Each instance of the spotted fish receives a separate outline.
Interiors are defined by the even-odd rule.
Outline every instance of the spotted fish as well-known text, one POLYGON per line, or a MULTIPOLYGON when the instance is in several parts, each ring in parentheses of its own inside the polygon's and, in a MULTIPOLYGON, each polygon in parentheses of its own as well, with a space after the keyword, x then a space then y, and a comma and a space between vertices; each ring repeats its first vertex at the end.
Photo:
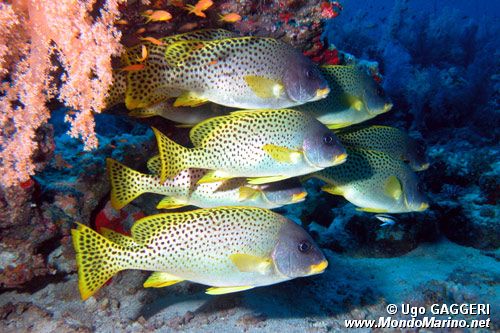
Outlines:
POLYGON ((345 127, 368 120, 388 111, 392 108, 392 104, 380 86, 366 72, 354 65, 345 66, 337 65, 319 67, 325 77, 331 90, 330 94, 324 99, 296 107, 297 110, 309 112, 317 118, 322 123, 333 129, 345 127))
POLYGON ((401 160, 395 159, 385 153, 371 150, 347 149, 349 156, 346 162, 338 166, 325 169, 307 176, 321 179, 328 184, 321 189, 331 194, 340 195, 364 211, 380 213, 400 213, 418 211, 422 211, 428 208, 428 203, 418 184, 418 178, 408 165, 401 160))
POLYGON ((399 159, 409 164, 414 171, 421 171, 426 169, 430 166, 425 153, 425 145, 421 142, 414 139, 409 136, 405 132, 393 127, 385 126, 376 125, 372 126, 361 126, 344 129, 335 132, 341 141, 346 147, 373 150, 384 152, 395 158, 399 159))
POLYGON ((328 84, 317 67, 307 58, 288 44, 272 38, 250 37, 233 37, 228 38, 205 40, 186 40, 174 42, 162 47, 159 55, 155 52, 151 53, 146 61, 144 70, 129 73, 125 103, 128 109, 148 107, 168 97, 178 97, 173 106, 197 106, 209 101, 230 107, 243 109, 272 108, 285 108, 324 98, 329 92, 328 84))
POLYGON ((154 272, 144 283, 144 287, 164 287, 186 280, 211 286, 206 293, 215 295, 234 292, 276 283, 323 272, 328 264, 324 256, 312 239, 303 229, 293 222, 269 210, 247 207, 222 207, 178 213, 159 214, 140 219, 132 227, 130 237, 106 231, 112 241, 81 224, 72 230, 72 238, 77 260, 80 293, 84 300, 93 295, 107 280, 120 271, 127 269, 149 270, 154 272))
POLYGON ((156 42, 145 40, 141 43, 128 49, 122 54, 121 61, 122 67, 141 63, 145 65, 143 70, 131 72, 116 70, 113 73, 113 84, 108 93, 108 97, 106 101, 107 107, 111 107, 117 104, 125 102, 129 109, 148 107, 173 96, 178 97, 183 91, 172 87, 168 87, 163 84, 166 77, 163 75, 169 66, 165 61, 165 51, 167 46, 178 41, 191 40, 211 40, 215 39, 235 37, 235 33, 222 29, 203 29, 165 37, 155 40, 156 42), (140 92, 147 91, 148 96, 148 100, 138 104, 136 100, 130 97, 138 91, 140 92), (147 57, 144 61, 140 61, 142 54, 142 46, 146 47, 148 53, 147 57))
POLYGON ((122 164, 111 159, 107 159, 107 168, 111 184, 111 203, 115 209, 120 209, 142 194, 147 193, 154 193, 166 196, 158 205, 157 209, 174 209, 189 205, 205 208, 221 206, 251 206, 271 209, 298 202, 303 201, 307 193, 298 181, 291 183, 280 182, 263 185, 251 185, 243 178, 235 178, 223 181, 209 183, 197 184, 198 180, 206 174, 208 170, 196 169, 187 169, 182 171, 173 178, 168 178, 165 182, 161 182, 159 175, 161 166, 160 160, 158 156, 148 160, 148 168, 152 174, 144 174, 129 168, 122 164))
POLYGON ((314 118, 302 112, 286 109, 279 110, 255 110, 235 112, 227 116, 222 116, 209 119, 193 127, 190 132, 190 138, 195 148, 190 149, 180 146, 154 128, 162 165, 161 180, 177 175, 182 170, 190 168, 212 169, 198 183, 210 182, 238 177, 250 177, 249 184, 259 184, 271 182, 309 173, 331 166, 342 163, 346 157, 345 151, 333 133, 314 118))

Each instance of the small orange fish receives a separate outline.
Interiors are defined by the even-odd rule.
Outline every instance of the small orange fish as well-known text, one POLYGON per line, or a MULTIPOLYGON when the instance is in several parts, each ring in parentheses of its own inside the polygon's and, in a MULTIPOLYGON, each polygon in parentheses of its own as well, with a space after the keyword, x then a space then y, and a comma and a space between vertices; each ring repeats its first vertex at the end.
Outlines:
POLYGON ((162 41, 157 39, 153 37, 144 37, 139 39, 147 41, 155 45, 161 46, 165 45, 162 41))
POLYGON ((218 63, 218 61, 217 60, 213 60, 209 62, 209 65, 214 65, 218 63))
POLYGON ((122 25, 127 25, 128 23, 128 21, 124 19, 121 19, 117 21, 116 20, 115 24, 122 25))
POLYGON ((144 69, 145 67, 145 65, 141 63, 142 64, 134 64, 126 66, 122 68, 121 67, 121 71, 128 71, 130 72, 135 71, 139 71, 144 69))
POLYGON ((185 9, 189 10, 189 14, 194 14, 197 16, 206 18, 206 14, 203 12, 213 5, 213 1, 211 0, 199 0, 194 6, 192 5, 186 5, 185 9))
POLYGON ((157 10, 155 11, 154 11, 150 14, 146 14, 146 12, 143 13, 143 17, 144 16, 147 18, 146 23, 152 22, 169 21, 171 18, 172 20, 172 15, 168 12, 164 10, 157 10))
POLYGON ((222 22, 233 23, 240 21, 242 18, 239 14, 235 13, 228 13, 230 14, 220 15, 219 14, 220 20, 218 21, 222 22))
POLYGON ((197 27, 198 25, 198 23, 187 23, 183 25, 179 28, 180 33, 181 32, 189 31, 197 27))
POLYGON ((142 45, 141 57, 136 59, 139 62, 144 62, 148 56, 148 51, 146 46, 144 45, 142 45))
POLYGON ((141 34, 145 32, 147 30, 143 27, 141 28, 139 28, 136 32, 136 34, 141 34))

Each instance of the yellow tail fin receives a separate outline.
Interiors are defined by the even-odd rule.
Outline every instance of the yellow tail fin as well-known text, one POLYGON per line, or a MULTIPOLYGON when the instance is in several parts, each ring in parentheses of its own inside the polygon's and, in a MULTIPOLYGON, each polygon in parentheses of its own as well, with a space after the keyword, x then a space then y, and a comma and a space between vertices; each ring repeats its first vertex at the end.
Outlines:
POLYGON ((163 192, 159 191, 161 184, 157 176, 143 174, 128 167, 112 159, 109 158, 106 160, 108 173, 111 184, 111 203, 114 208, 118 210, 122 208, 139 196, 144 193, 149 192, 162 194, 163 192))
POLYGON ((127 258, 127 252, 119 245, 112 242, 91 229, 83 225, 78 223, 76 229, 71 229, 73 244, 76 254, 76 260, 78 268, 79 286, 80 293, 83 300, 87 299, 100 289, 111 277, 120 271, 127 268, 125 260, 122 258, 127 258))
POLYGON ((153 128, 157 141, 158 149, 161 162, 161 168, 160 177, 162 182, 169 178, 173 177, 183 170, 192 167, 197 167, 194 165, 189 165, 188 161, 189 155, 189 149, 182 146, 176 143, 155 128, 153 128))

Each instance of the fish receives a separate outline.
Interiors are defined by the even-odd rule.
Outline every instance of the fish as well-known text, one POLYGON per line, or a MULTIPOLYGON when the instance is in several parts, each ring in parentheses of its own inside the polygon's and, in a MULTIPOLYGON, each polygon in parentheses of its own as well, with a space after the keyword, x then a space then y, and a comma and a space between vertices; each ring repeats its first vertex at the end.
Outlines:
POLYGON ((393 127, 376 125, 370 126, 357 126, 336 131, 339 138, 344 145, 351 148, 359 148, 384 152, 396 159, 399 159, 410 165, 414 171, 422 171, 427 169, 430 165, 425 152, 425 145, 422 141, 413 139, 408 134, 401 130, 393 127))
POLYGON ((298 111, 287 109, 278 110, 249 110, 233 112, 229 115, 210 118, 194 126, 190 131, 190 138, 195 148, 186 148, 176 143, 153 127, 157 141, 161 164, 161 179, 164 180, 177 174, 182 170, 189 168, 199 168, 212 170, 197 182, 210 182, 239 177, 249 178, 249 184, 262 184, 302 175, 344 162, 347 156, 345 150, 340 144, 333 132, 309 115, 298 111))
POLYGON ((143 13, 143 16, 147 18, 146 23, 153 22, 157 22, 168 21, 172 19, 172 15, 167 11, 163 10, 155 10, 153 11, 147 11, 143 13))
POLYGON ((131 110, 127 115, 139 118, 146 118, 150 117, 157 116, 182 124, 180 127, 191 127, 209 118, 228 114, 236 109, 226 107, 213 103, 209 103, 196 107, 174 107, 172 98, 158 103, 149 107, 131 110))
POLYGON ((315 102, 298 106, 296 109, 310 113, 329 128, 334 129, 346 127, 371 119, 380 114, 387 112, 392 108, 392 104, 390 100, 385 94, 380 85, 376 83, 370 75, 355 65, 329 65, 320 67, 321 72, 327 81, 332 92, 326 98, 315 102))
POLYGON ((303 201, 308 194, 298 180, 291 183, 280 182, 272 184, 258 185, 251 185, 243 178, 235 178, 228 180, 210 183, 197 184, 198 180, 206 174, 207 170, 197 169, 189 169, 183 170, 174 177, 162 182, 159 175, 162 166, 158 155, 148 161, 148 168, 151 174, 144 174, 134 170, 110 158, 106 160, 108 173, 111 185, 111 205, 117 210, 121 209, 143 193, 153 193, 165 196, 158 205, 157 209, 174 209, 190 205, 202 208, 208 208, 220 206, 251 206, 271 209, 281 207, 285 205, 303 201))
POLYGON ((334 195, 341 195, 350 202, 359 207, 358 210, 376 213, 395 213, 418 212, 426 210, 429 206, 427 199, 419 185, 417 176, 407 164, 383 152, 368 150, 347 148, 348 157, 346 162, 338 166, 325 169, 306 176, 304 180, 310 178, 317 178, 327 183, 321 190, 334 195))
POLYGON ((168 65, 164 60, 164 54, 166 46, 176 41, 189 40, 207 40, 234 37, 235 33, 222 29, 206 29, 183 33, 158 39, 153 37, 144 37, 140 39, 144 42, 127 49, 121 56, 121 67, 141 63, 136 60, 142 57, 142 45, 147 46, 148 52, 147 65, 141 73, 130 72, 126 75, 122 75, 117 71, 113 71, 113 83, 108 92, 109 97, 106 101, 106 107, 109 108, 121 103, 125 103, 128 109, 143 108, 153 105, 166 99, 170 96, 179 96, 183 91, 178 89, 165 87, 162 77, 158 78, 158 74, 163 72, 168 65), (134 95, 137 90, 141 94, 147 93, 147 102, 138 103, 137 99, 134 95), (151 78, 151 80, 143 80, 147 77, 151 78))
POLYGON ((382 227, 386 227, 395 225, 397 220, 396 218, 390 215, 384 214, 376 214, 375 217, 376 218, 381 221, 384 222, 379 226, 382 227))
POLYGON ((78 269, 79 290, 83 301, 95 294, 109 279, 120 271, 130 269, 154 271, 144 283, 145 288, 158 288, 172 285, 185 280, 210 286, 205 293, 213 295, 225 294, 278 283, 293 279, 322 273, 328 267, 328 261, 310 236, 300 226, 280 215, 269 210, 252 207, 220 207, 179 213, 168 213, 149 216, 136 221, 131 229, 131 237, 104 230, 109 239, 80 223, 71 231, 78 269))
POLYGON ((238 14, 233 12, 234 13, 223 14, 225 15, 219 15, 219 20, 220 22, 233 23, 240 21, 242 19, 241 15, 238 14))
POLYGON ((186 5, 185 7, 189 12, 189 14, 194 14, 197 16, 205 18, 206 16, 207 15, 203 12, 212 6, 213 5, 213 1, 209 0, 199 0, 194 6, 192 5, 186 5))
POLYGON ((143 108, 172 97, 177 97, 174 106, 197 106, 209 102, 240 109, 286 108, 325 98, 330 90, 326 81, 319 70, 308 58, 288 44, 272 38, 252 37, 233 37, 229 38, 212 38, 205 40, 194 40, 190 38, 176 42, 164 41, 165 47, 157 47, 157 52, 148 47, 150 53, 148 64, 151 69, 138 75, 129 75, 125 102, 128 109, 143 108))

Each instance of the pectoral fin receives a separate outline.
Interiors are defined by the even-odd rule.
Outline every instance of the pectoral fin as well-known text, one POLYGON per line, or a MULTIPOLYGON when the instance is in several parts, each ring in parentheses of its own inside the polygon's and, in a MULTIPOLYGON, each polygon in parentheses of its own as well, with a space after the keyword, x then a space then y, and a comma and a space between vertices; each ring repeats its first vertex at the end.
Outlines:
POLYGON ((159 209, 175 209, 183 207, 188 205, 188 204, 185 200, 181 200, 176 198, 166 196, 159 202, 156 208, 159 209))
POLYGON ((358 112, 362 110, 364 105, 362 101, 357 97, 353 96, 349 96, 347 100, 350 107, 351 107, 358 112))
POLYGON ((239 188, 239 196, 238 201, 243 201, 255 198, 256 197, 262 193, 258 190, 247 186, 243 186, 239 188))
POLYGON ((206 294, 213 295, 219 295, 237 292, 246 290, 254 288, 254 286, 237 286, 235 287, 213 287, 209 288, 206 290, 206 294))
POLYGON ((233 254, 229 256, 230 259, 241 272, 257 272, 264 275, 268 272, 271 267, 272 263, 272 258, 266 258, 245 254, 237 254, 233 254))
POLYGON ((204 104, 208 102, 208 100, 197 95, 196 93, 188 91, 181 94, 175 101, 173 105, 175 107, 187 106, 190 107, 196 107, 204 104))
POLYGON ((217 182, 234 178, 233 176, 228 175, 221 171, 208 171, 203 177, 198 180, 197 184, 210 183, 217 182))
POLYGON ((334 195, 338 195, 343 196, 344 194, 344 190, 339 187, 333 186, 335 185, 326 185, 322 187, 321 190, 331 194, 334 195))
POLYGON ((270 176, 268 177, 259 177, 247 178, 248 183, 252 185, 258 185, 270 183, 280 181, 291 177, 285 176, 270 176))
POLYGON ((256 95, 261 98, 269 98, 278 97, 282 94, 284 87, 282 83, 278 81, 267 78, 260 76, 249 75, 244 77, 245 81, 256 95))
POLYGON ((389 176, 391 177, 388 177, 384 185, 384 193, 388 196, 396 200, 399 200, 402 194, 402 188, 401 183, 398 178, 394 176, 389 176))
POLYGON ((282 163, 288 163, 295 164, 301 159, 302 155, 301 151, 291 149, 286 147, 269 144, 266 144, 261 148, 275 160, 282 163))
POLYGON ((143 284, 144 288, 157 288, 166 287, 183 281, 184 280, 168 273, 164 272, 153 272, 149 277, 143 284))

